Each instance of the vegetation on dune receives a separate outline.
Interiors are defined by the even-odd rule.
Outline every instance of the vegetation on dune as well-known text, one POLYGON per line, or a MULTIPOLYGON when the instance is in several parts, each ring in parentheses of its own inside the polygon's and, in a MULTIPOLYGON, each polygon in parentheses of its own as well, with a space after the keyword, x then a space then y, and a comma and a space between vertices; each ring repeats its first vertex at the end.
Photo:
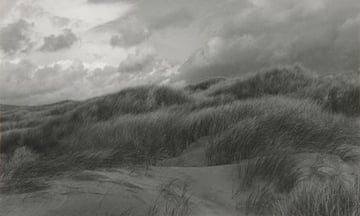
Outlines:
POLYGON ((211 87, 207 92, 207 94, 212 96, 217 95, 232 95, 239 99, 243 99, 266 96, 273 95, 282 95, 302 99, 311 99, 325 109, 337 113, 343 113, 351 116, 360 114, 360 90, 359 77, 345 78, 340 76, 332 77, 322 77, 317 74, 306 69, 298 65, 293 66, 279 67, 256 73, 247 77, 232 79, 225 81, 211 87))
POLYGON ((286 216, 290 215, 295 216, 353 216, 360 214, 360 183, 357 181, 349 185, 345 185, 343 182, 335 181, 328 182, 314 182, 302 184, 292 191, 292 192, 287 200, 277 201, 274 206, 274 211, 276 215, 282 216, 286 216))
POLYGON ((358 214, 360 209, 359 200, 360 196, 359 185, 359 178, 357 167, 342 160, 338 156, 321 153, 305 153, 290 154, 287 152, 279 153, 275 153, 265 157, 260 157, 242 162, 239 168, 239 176, 241 183, 238 188, 237 194, 242 194, 251 191, 246 200, 239 201, 239 205, 245 203, 244 210, 250 215, 283 215, 306 216, 311 215, 319 216, 332 215, 336 216, 345 215, 352 216, 358 214))
POLYGON ((209 92, 210 95, 231 94, 235 95, 239 99, 243 99, 263 96, 264 95, 288 95, 294 93, 307 87, 315 78, 313 74, 299 66, 292 66, 290 67, 286 67, 276 68, 270 69, 266 71, 261 71, 256 74, 229 80, 213 87, 209 92))
POLYGON ((267 154, 275 149, 287 152, 288 154, 298 152, 322 152, 340 156, 344 160, 359 160, 358 156, 350 154, 355 150, 358 150, 360 137, 359 129, 356 122, 339 115, 335 115, 322 111, 317 105, 304 101, 278 97, 270 97, 262 99, 244 101, 239 105, 244 107, 238 110, 244 118, 233 125, 229 125, 229 129, 215 137, 210 144, 207 152, 207 156, 211 164, 217 165, 231 163, 240 159, 247 159, 267 154), (249 110, 254 114, 242 112, 249 110))
POLYGON ((359 215, 360 211, 360 199, 359 183, 358 181, 347 185, 340 181, 335 180, 326 182, 312 181, 304 182, 298 185, 289 194, 283 194, 275 193, 269 185, 261 186, 253 190, 253 191, 245 202, 245 209, 246 215, 263 215, 286 216, 354 216, 359 215))
POLYGON ((358 208, 355 204, 360 196, 355 180, 357 175, 350 167, 358 164, 360 157, 360 129, 353 116, 360 114, 360 85, 348 80, 320 77, 299 66, 292 66, 263 71, 244 78, 230 79, 216 78, 181 89, 175 89, 163 86, 144 86, 125 89, 117 93, 80 102, 69 101, 52 105, 33 107, 18 107, 12 110, 5 106, 0 106, 1 156, 1 169, 3 181, 11 185, 41 176, 52 176, 66 171, 134 164, 154 165, 160 160, 181 155, 187 148, 200 140, 205 141, 206 162, 210 165, 230 164, 247 161, 249 163, 240 172, 244 188, 252 188, 258 184, 265 184, 267 189, 256 190, 249 198, 248 203, 249 208, 258 209, 257 215, 270 210, 276 215, 288 215, 301 216, 310 215, 321 216, 355 215, 358 208), (317 183, 326 179, 330 179, 324 186, 318 187, 317 183), (339 193, 339 198, 331 198, 330 193, 339 193), (318 162, 319 154, 322 158, 322 162, 318 162), (304 207, 306 214, 300 212, 304 207))
POLYGON ((226 78, 219 77, 215 78, 212 78, 199 83, 189 85, 184 89, 193 92, 197 92, 206 90, 210 88, 212 86, 226 80, 226 78))
POLYGON ((146 86, 124 89, 118 93, 102 97, 97 98, 87 101, 68 114, 68 121, 93 121, 106 120, 122 114, 138 114, 153 111, 163 107, 188 103, 192 100, 191 96, 186 94, 182 91, 173 89, 166 87, 146 86))

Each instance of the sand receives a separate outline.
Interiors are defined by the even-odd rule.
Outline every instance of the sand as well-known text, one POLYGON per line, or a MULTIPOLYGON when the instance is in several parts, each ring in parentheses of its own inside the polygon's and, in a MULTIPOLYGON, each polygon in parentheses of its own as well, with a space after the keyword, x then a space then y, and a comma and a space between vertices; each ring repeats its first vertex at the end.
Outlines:
MULTIPOLYGON (((24 194, 18 194, 0 195, 0 216, 99 216, 126 215, 146 215, 151 206, 170 206, 174 204, 171 200, 165 198, 160 191, 167 184, 171 185, 179 196, 184 192, 184 197, 189 198, 189 204, 187 207, 190 215, 207 216, 226 216, 241 215, 236 208, 237 200, 234 195, 237 187, 237 166, 218 166, 214 167, 151 167, 147 169, 112 169, 92 171, 85 171, 72 175, 67 175, 48 182, 49 187, 45 190, 24 194), (181 188, 186 185, 186 189, 181 188)), ((180 204, 175 202, 175 206, 180 204)))

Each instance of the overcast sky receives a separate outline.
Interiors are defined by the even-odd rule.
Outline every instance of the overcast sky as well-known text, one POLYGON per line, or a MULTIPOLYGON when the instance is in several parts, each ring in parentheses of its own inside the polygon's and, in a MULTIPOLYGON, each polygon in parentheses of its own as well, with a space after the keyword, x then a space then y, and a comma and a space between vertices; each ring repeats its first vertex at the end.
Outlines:
POLYGON ((270 66, 280 64, 302 63, 306 67, 324 73, 344 73, 358 70, 360 58, 360 3, 356 0, 175 0, 0 0, 0 104, 40 104, 69 99, 83 99, 116 91, 129 86, 154 83, 179 85, 202 80, 215 76, 236 76, 270 66))

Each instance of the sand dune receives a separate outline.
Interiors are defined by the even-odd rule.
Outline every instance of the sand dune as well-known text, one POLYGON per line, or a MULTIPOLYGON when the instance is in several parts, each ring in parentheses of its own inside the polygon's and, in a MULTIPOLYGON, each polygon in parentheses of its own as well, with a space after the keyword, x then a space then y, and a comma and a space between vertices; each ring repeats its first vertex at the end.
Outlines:
POLYGON ((20 194, 2 195, 0 202, 0 215, 17 216, 71 216, 84 215, 93 216, 120 215, 128 210, 133 215, 146 215, 150 207, 158 204, 159 206, 164 207, 164 203, 156 203, 159 202, 166 202, 159 192, 162 186, 172 182, 177 185, 182 184, 187 185, 186 194, 189 198, 189 207, 190 215, 208 216, 217 215, 227 216, 228 215, 240 215, 236 210, 236 201, 233 196, 236 185, 236 166, 218 166, 216 167, 189 168, 169 167, 152 167, 148 170, 140 169, 135 170, 123 169, 116 169, 97 171, 86 171, 73 175, 69 175, 53 181, 49 182, 50 187, 46 190, 27 194, 20 194))
POLYGON ((1 124, 0 167, 0 216, 88 216, 178 216, 247 215, 245 210, 260 216, 270 212, 274 215, 303 215, 304 208, 308 208, 306 216, 353 216, 360 212, 360 189, 359 172, 360 152, 359 113, 359 85, 314 77, 304 70, 296 66, 260 72, 248 78, 231 79, 216 83, 207 81, 184 89, 161 86, 143 86, 126 89, 116 93, 78 102, 67 101, 49 105, 16 107, 0 105, 1 124), (127 164, 132 164, 136 169, 124 168, 127 164), (154 166, 147 169, 143 168, 150 164, 154 166))

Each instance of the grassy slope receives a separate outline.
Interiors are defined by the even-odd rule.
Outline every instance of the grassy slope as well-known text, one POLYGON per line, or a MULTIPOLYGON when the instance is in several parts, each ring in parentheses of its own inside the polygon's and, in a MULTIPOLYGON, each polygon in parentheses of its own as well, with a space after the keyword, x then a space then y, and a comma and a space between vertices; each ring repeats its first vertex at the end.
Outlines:
MULTIPOLYGON (((273 185, 274 190, 269 194, 282 197, 289 193, 292 200, 303 196, 298 188, 299 181, 312 185, 316 180, 312 178, 322 172, 314 168, 314 164, 319 164, 318 160, 327 161, 318 166, 330 169, 340 164, 351 167, 346 169, 341 168, 339 172, 326 172, 322 174, 324 179, 337 179, 337 186, 346 191, 336 176, 340 173, 346 176, 359 161, 360 129, 353 116, 360 115, 360 105, 359 86, 351 80, 344 80, 318 77, 298 66, 293 66, 260 72, 250 77, 226 80, 221 78, 190 86, 181 91, 166 87, 146 86, 126 89, 118 93, 81 102, 68 101, 51 105, 34 107, 15 107, 1 106, 0 124, 3 180, 7 185, 23 183, 26 179, 56 175, 66 171, 134 164, 154 165, 163 160, 179 156, 191 146, 196 146, 201 143, 197 149, 206 161, 199 163, 213 165, 235 163, 246 159, 255 160, 246 171, 247 181, 259 180, 273 185), (307 157, 308 163, 302 163, 303 155, 316 155, 316 157, 307 157)), ((278 200, 268 198, 269 203, 267 211, 293 211, 296 207, 298 200, 292 201, 293 207, 278 200)), ((350 182, 356 177, 349 176, 350 182)), ((350 206, 348 212, 355 208, 350 206)), ((316 192, 327 193, 326 187, 323 192, 316 192)), ((312 198, 306 198, 308 203, 312 198)), ((319 212, 315 215, 325 215, 319 212)))

